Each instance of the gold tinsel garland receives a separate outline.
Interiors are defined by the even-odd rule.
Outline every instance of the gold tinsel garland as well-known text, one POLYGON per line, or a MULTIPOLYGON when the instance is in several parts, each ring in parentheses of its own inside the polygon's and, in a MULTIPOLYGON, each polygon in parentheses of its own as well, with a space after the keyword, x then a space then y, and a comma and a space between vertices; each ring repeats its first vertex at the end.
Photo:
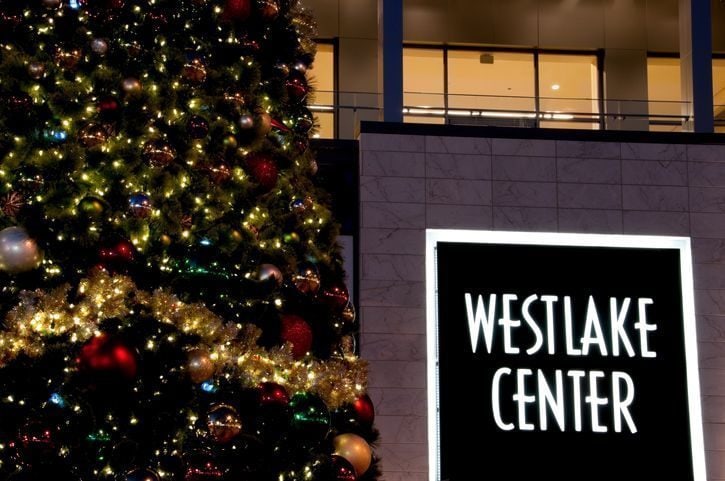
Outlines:
POLYGON ((260 348, 257 343, 262 331, 255 326, 226 322, 201 304, 189 304, 182 302, 174 295, 161 289, 150 293, 138 289, 129 277, 109 274, 99 271, 79 283, 75 304, 69 301, 71 287, 66 285, 50 290, 23 291, 19 304, 7 314, 4 331, 0 331, 0 368, 22 354, 36 358, 43 354, 46 340, 60 335, 67 336, 72 343, 83 343, 100 333, 99 324, 107 319, 134 316, 134 308, 144 307, 160 322, 173 325, 182 332, 200 337, 200 347, 208 351, 217 371, 236 378, 248 388, 263 382, 275 382, 284 386, 290 393, 311 392, 321 397, 331 409, 352 401, 366 390, 367 369, 365 363, 349 351, 341 356, 323 361, 310 358, 295 360, 289 345, 270 349, 260 348))

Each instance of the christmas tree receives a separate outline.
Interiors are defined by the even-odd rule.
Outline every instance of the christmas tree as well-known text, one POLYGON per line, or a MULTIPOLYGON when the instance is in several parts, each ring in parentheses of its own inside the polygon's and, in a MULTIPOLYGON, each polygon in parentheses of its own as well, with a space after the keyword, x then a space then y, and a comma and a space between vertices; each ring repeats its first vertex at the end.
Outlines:
POLYGON ((314 60, 314 23, 297 0, 0 0, 0 310, 0 479, 81 481, 340 480, 374 479, 378 473, 369 443, 374 442, 373 406, 366 392, 366 368, 355 354, 356 316, 343 280, 336 225, 325 200, 311 180, 317 168, 308 143, 314 120, 306 105, 310 91, 306 72, 314 60))

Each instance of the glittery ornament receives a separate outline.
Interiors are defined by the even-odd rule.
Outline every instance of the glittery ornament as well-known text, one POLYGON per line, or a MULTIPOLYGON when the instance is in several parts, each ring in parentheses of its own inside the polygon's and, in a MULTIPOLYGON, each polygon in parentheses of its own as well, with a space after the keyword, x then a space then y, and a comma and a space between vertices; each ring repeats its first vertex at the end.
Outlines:
POLYGON ((277 184, 279 174, 276 162, 269 154, 260 152, 249 155, 246 159, 246 169, 255 181, 263 188, 268 191, 274 188, 277 184))
POLYGON ((56 430, 45 424, 37 420, 30 420, 23 424, 18 431, 18 440, 24 457, 31 461, 40 460, 52 455, 57 447, 57 434, 56 430))
MULTIPOLYGON (((33 103, 32 97, 25 93, 18 93, 16 94, 11 94, 5 98, 5 108, 10 117, 17 117, 28 118, 30 115, 33 103)), ((2 101, 1 97, 0 101, 2 101)))
POLYGON ((349 461, 341 456, 333 455, 331 461, 332 476, 333 476, 331 481, 356 481, 357 479, 354 467, 349 461))
POLYGON ((283 279, 283 275, 279 268, 272 264, 261 264, 259 268, 259 280, 263 282, 269 281, 273 281, 277 286, 281 286, 283 279))
POLYGON ((281 327, 280 336, 282 343, 290 343, 292 346, 292 352, 295 358, 300 359, 311 349, 313 341, 313 333, 311 327, 305 320, 298 316, 291 314, 286 314, 281 316, 281 327))
POLYGON ((195 139, 201 139, 207 136, 209 131, 209 125, 206 119, 200 116, 194 115, 188 120, 187 125, 187 130, 190 136, 195 139))
POLYGON ((152 212, 152 204, 149 196, 143 193, 135 193, 129 197, 129 210, 135 217, 140 218, 146 218, 150 216, 152 212))
POLYGON ((32 79, 37 80, 41 79, 45 75, 46 69, 45 65, 40 62, 34 61, 29 63, 27 68, 28 74, 32 79))
POLYGON ((303 102, 308 93, 308 87, 306 78, 304 74, 296 70, 291 71, 289 76, 285 83, 290 100, 297 102, 303 102))
POLYGON ((24 205, 24 201, 23 197, 20 193, 16 192, 10 192, 2 198, 0 202, 0 206, 3 213, 7 216, 11 217, 15 217, 20 211, 24 205))
POLYGON ((43 254, 36 241, 29 236, 26 230, 20 227, 9 227, 0 231, 0 270, 11 274, 15 274, 25 272, 36 269, 41 263, 43 259, 43 254))
POLYGON ((342 282, 341 284, 333 285, 326 288, 322 291, 321 296, 322 301, 335 311, 342 311, 348 303, 350 298, 347 287, 342 282))
POLYGON ((140 92, 142 87, 140 82, 137 78, 130 77, 123 80, 122 84, 122 88, 126 93, 131 94, 140 92))
POLYGON ((81 129, 79 136, 80 143, 87 149, 94 149, 103 145, 108 139, 108 133, 104 126, 94 123, 90 123, 81 129))
POLYGON ((220 19, 225 22, 242 22, 247 20, 250 16, 252 12, 252 0, 226 0, 220 19))
POLYGON ((97 197, 89 196, 84 198, 79 202, 78 207, 79 211, 85 215, 90 218, 98 218, 103 215, 106 208, 106 203, 97 197))
POLYGON ((187 356, 187 369, 192 382, 199 384, 211 378, 214 374, 215 370, 215 366, 207 350, 198 348, 190 351, 187 356))
POLYGON ((108 52, 109 46, 107 40, 100 38, 93 38, 90 43, 91 49, 95 54, 103 56, 108 52))
POLYGON ((353 408, 358 422, 367 427, 371 427, 374 421, 375 415, 374 405, 370 397, 366 394, 362 394, 357 398, 353 404, 353 408))
POLYGON ((291 426, 300 435, 305 438, 312 439, 321 439, 325 437, 329 431, 331 422, 330 412, 325 403, 318 397, 309 393, 297 393, 291 399, 289 404, 292 414, 291 426))
POLYGON ((99 374, 131 380, 135 378, 138 370, 138 364, 137 355, 134 349, 128 346, 121 340, 104 334, 91 338, 81 349, 76 360, 81 371, 95 375, 99 374))
POLYGON ((77 49, 66 50, 62 49, 58 49, 55 54, 54 58, 56 65, 60 68, 68 70, 74 70, 78 65, 82 57, 81 51, 77 49))
POLYGON ((156 472, 150 469, 146 468, 138 468, 130 471, 125 474, 122 481, 159 481, 160 478, 156 472))
POLYGON ((372 461, 372 451, 369 445, 365 439, 355 434, 348 433, 336 436, 333 440, 334 453, 344 458, 352 464, 358 477, 362 476, 368 469, 372 461))
POLYGON ((47 127, 42 130, 41 135, 43 141, 50 145, 58 145, 63 143, 67 140, 68 136, 68 132, 60 127, 54 126, 56 127, 47 127))
POLYGON ((168 165, 174 161, 176 157, 176 151, 169 143, 163 140, 154 140, 146 143, 143 148, 143 156, 144 160, 154 167, 163 167, 168 165))
POLYGON ((356 320, 357 319, 356 312, 354 305, 350 302, 343 308, 343 309, 337 322, 339 323, 335 326, 342 330, 347 331, 354 329, 356 320))
POLYGON ((224 93, 223 100, 223 109, 232 115, 243 115, 243 110, 246 104, 246 100, 244 96, 241 92, 231 90, 224 93))
POLYGON ((242 428, 242 424, 239 416, 236 410, 231 406, 224 404, 218 404, 211 407, 207 417, 207 428, 212 439, 219 444, 224 444, 229 442, 241 433, 242 428))
POLYGON ((182 76, 191 83, 198 84, 202 83, 206 80, 207 74, 207 69, 205 63, 200 57, 192 56, 182 68, 182 76))
POLYGON ((301 292, 308 295, 317 293, 320 287, 320 277, 318 269, 314 264, 305 262, 300 264, 296 273, 293 278, 294 283, 297 289, 301 292))
POLYGON ((265 406, 281 406, 283 407, 288 405, 290 400, 287 392, 283 386, 272 382, 264 382, 259 387, 259 404, 265 406))

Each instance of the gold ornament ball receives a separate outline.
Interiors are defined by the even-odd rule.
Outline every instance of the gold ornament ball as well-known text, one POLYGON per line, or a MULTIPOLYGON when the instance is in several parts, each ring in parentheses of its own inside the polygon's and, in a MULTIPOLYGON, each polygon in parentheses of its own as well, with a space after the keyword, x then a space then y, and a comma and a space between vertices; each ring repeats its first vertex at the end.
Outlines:
POLYGON ((139 92, 142 88, 139 80, 132 77, 130 77, 123 80, 122 84, 122 88, 125 92, 130 94, 139 92))
POLYGON ((209 379, 214 375, 215 369, 214 363, 210 356, 209 352, 204 349, 193 349, 188 354, 187 368, 192 381, 197 384, 205 381, 209 379))
POLYGON ((34 61, 34 62, 29 63, 27 70, 29 75, 32 79, 37 80, 41 79, 45 74, 46 69, 44 63, 34 61))
POLYGON ((172 241, 171 237, 168 235, 164 234, 160 236, 160 240, 162 245, 167 247, 171 245, 172 241))
POLYGON ((0 231, 0 270, 13 274, 25 272, 33 270, 40 266, 43 259, 43 254, 35 240, 30 237, 25 229, 20 227, 9 227, 0 231))
POLYGON ((88 196, 81 200, 78 206, 80 211, 84 213, 87 217, 94 218, 98 218, 103 214, 105 210, 105 206, 104 202, 100 199, 92 196, 88 196))
POLYGON ((270 114, 266 112, 262 112, 258 114, 257 123, 257 129, 260 135, 267 135, 272 129, 272 119, 270 114))
POLYGON ((207 420, 207 426, 212 439, 216 442, 222 444, 227 443, 239 435, 242 429, 241 421, 237 412, 233 407, 225 404, 216 404, 210 409, 207 420))
POLYGON ((336 436, 333 441, 334 450, 334 454, 338 455, 344 458, 352 464, 358 477, 363 475, 368 469, 372 461, 372 451, 369 445, 365 439, 355 434, 348 433, 336 436))
POLYGON ((230 234, 230 238, 234 241, 237 242, 241 242, 243 239, 243 237, 240 231, 236 230, 232 230, 230 234))

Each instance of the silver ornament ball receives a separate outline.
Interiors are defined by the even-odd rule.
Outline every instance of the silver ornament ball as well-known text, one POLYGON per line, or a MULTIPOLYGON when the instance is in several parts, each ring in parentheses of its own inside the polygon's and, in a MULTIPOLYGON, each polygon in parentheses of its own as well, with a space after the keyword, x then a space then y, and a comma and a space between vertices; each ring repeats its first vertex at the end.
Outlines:
POLYGON ((108 43, 105 39, 101 38, 94 38, 91 42, 91 50, 95 53, 99 55, 105 55, 107 52, 109 47, 108 43))
POLYGON ((259 270, 259 277, 260 281, 266 281, 270 279, 274 281, 276 285, 280 286, 283 280, 283 275, 279 268, 272 264, 261 264, 259 270))
POLYGON ((246 130, 248 130, 254 127, 254 119, 251 115, 245 114, 240 117, 238 122, 241 129, 246 130))
POLYGON ((0 231, 0 270, 13 274, 25 272, 35 269, 40 265, 43 259, 43 255, 35 240, 30 237, 25 229, 18 227, 9 227, 0 231))
POLYGON ((141 84, 139 80, 135 78, 130 77, 123 80, 122 84, 122 88, 125 92, 130 93, 137 92, 141 90, 141 84))

